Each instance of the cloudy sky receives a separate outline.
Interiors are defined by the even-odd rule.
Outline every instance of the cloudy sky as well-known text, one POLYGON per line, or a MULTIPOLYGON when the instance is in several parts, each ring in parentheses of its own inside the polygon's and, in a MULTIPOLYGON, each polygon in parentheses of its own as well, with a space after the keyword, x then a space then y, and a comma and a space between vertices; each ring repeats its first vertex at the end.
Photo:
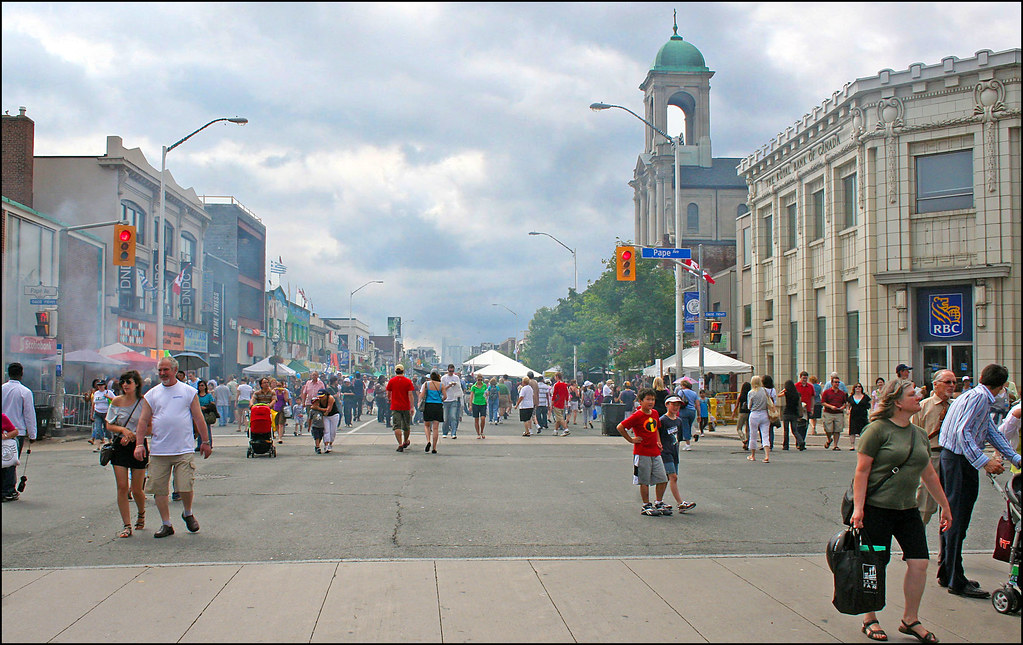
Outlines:
POLYGON ((580 290, 600 274, 617 236, 631 239, 633 206, 629 179, 643 144, 643 124, 621 111, 593 113, 587 106, 597 100, 642 110, 641 84, 658 50, 672 35, 672 9, 679 8, 679 34, 699 48, 715 75, 711 83, 713 156, 746 156, 848 82, 890 68, 1021 47, 1021 4, 684 3, 544 4, 132 4, 2 4, 2 104, 11 115, 22 105, 36 124, 36 155, 101 155, 108 135, 119 135, 159 168, 160 150, 215 117, 245 116, 249 125, 217 124, 172 152, 167 163, 178 183, 206 195, 232 195, 261 218, 268 228, 268 255, 288 265, 285 283, 305 290, 320 316, 348 316, 349 293, 369 280, 384 280, 355 294, 355 314, 382 335, 388 316, 402 316, 407 340, 415 345, 472 344, 521 334, 537 307, 554 305, 572 284, 572 255, 551 239, 527 233, 544 230, 577 250, 580 290))

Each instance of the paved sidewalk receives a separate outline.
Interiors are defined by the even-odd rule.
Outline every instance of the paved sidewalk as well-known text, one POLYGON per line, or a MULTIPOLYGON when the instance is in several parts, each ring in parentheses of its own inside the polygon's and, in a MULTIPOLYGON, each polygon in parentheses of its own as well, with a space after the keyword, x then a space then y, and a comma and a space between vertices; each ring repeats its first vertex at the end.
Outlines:
MULTIPOLYGON (((423 641, 434 642, 864 642, 858 617, 841 615, 831 606, 832 577, 822 556, 698 557, 595 559, 527 559, 340 561, 3 570, 2 578, 3 642, 317 642, 340 641, 391 642, 423 641)), ((1020 642, 1020 617, 998 615, 989 602, 952 596, 929 581, 920 618, 943 642, 1020 642)), ((891 642, 916 642, 896 630, 901 616, 903 564, 898 560, 889 566, 888 607, 879 615, 891 642)), ((986 554, 968 554, 966 567, 988 590, 1007 579, 1007 567, 986 554)))

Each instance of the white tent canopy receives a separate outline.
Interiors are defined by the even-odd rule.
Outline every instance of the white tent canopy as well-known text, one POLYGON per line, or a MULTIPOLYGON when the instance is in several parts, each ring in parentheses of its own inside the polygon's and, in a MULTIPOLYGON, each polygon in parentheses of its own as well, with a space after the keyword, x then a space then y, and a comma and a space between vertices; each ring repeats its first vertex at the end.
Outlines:
MULTIPOLYGON (((242 369, 243 374, 250 376, 274 376, 274 365, 270 363, 269 356, 261 361, 252 365, 242 369)), ((277 376, 296 376, 297 372, 282 363, 276 365, 277 372, 277 376)))
POLYGON ((495 350, 489 350, 462 363, 462 365, 472 368, 482 367, 503 360, 512 360, 495 350))
MULTIPOLYGON (((726 374, 731 372, 740 373, 753 372, 753 366, 715 351, 704 348, 704 371, 716 374, 726 374)), ((691 374, 695 375, 699 370, 699 348, 691 347, 683 350, 682 357, 682 375, 691 374)), ((676 354, 662 360, 663 371, 675 370, 676 364, 676 354)), ((642 371, 645 376, 658 376, 657 364, 653 364, 642 371)))

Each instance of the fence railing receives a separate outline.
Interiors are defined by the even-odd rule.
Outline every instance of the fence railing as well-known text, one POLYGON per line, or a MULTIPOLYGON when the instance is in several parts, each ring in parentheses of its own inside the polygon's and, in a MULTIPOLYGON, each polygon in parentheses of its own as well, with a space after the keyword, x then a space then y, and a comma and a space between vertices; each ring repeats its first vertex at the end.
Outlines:
MULTIPOLYGON (((92 429, 92 404, 91 395, 75 394, 64 394, 64 408, 62 418, 62 426, 69 430, 75 430, 92 429)), ((45 405, 55 409, 57 397, 56 393, 44 392, 37 392, 35 398, 38 405, 45 405)), ((53 429, 56 418, 50 421, 49 427, 53 429)))

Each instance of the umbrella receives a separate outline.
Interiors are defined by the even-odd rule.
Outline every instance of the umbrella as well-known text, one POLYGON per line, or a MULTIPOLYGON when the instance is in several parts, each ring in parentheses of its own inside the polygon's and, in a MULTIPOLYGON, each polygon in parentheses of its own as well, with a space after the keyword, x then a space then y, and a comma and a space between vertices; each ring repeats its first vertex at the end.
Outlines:
POLYGON ((179 362, 179 369, 184 370, 194 370, 207 367, 209 366, 208 362, 200 355, 192 352, 183 352, 172 356, 179 362))
MULTIPOLYGON (((63 362, 76 364, 106 366, 125 366, 126 362, 101 355, 97 351, 91 350, 77 350, 63 355, 63 362)), ((50 362, 57 362, 57 357, 53 356, 46 360, 50 362)))
POLYGON ((114 354, 107 356, 110 358, 123 361, 132 365, 147 368, 155 367, 159 360, 134 351, 128 351, 122 353, 114 354))

